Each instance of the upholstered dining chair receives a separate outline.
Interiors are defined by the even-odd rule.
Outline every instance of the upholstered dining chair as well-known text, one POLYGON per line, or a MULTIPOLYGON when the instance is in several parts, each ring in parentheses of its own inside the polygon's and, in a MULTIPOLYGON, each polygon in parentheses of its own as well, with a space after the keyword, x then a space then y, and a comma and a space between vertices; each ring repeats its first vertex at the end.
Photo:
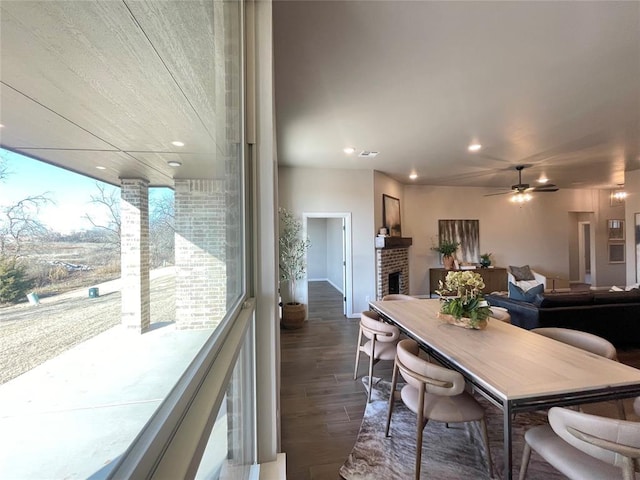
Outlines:
POLYGON ((405 300, 418 300, 418 298, 409 295, 401 294, 388 294, 384 296, 383 295, 382 301, 405 300))
POLYGON ((507 323, 511 323, 511 317, 506 308, 494 306, 490 306, 490 317, 494 318, 500 321, 507 323))
POLYGON ((465 379, 459 372, 428 362, 418 356, 419 350, 418 345, 414 340, 406 339, 398 343, 392 379, 391 395, 389 401, 385 434, 388 438, 395 399, 394 393, 397 385, 398 371, 407 383, 399 393, 404 404, 417 415, 415 476, 416 480, 420 478, 423 431, 429 420, 443 422, 448 424, 475 421, 479 422, 486 451, 490 478, 493 471, 490 453, 484 408, 465 390, 465 379))
POLYGON ((396 347, 400 333, 398 327, 383 322, 375 312, 369 311, 361 311, 360 327, 356 352, 354 372, 354 381, 357 377, 360 352, 364 352, 369 358, 369 368, 368 370, 369 378, 367 398, 367 402, 370 402, 371 398, 373 371, 374 364, 381 360, 394 360, 396 353, 396 347), (362 344, 363 335, 368 341, 362 344))
POLYGON ((542 327, 533 329, 530 331, 539 334, 590 352, 609 359, 617 361, 617 351, 614 345, 607 340, 599 336, 586 332, 572 329, 557 327, 542 327))
MULTIPOLYGON (((533 332, 542 335, 589 352, 618 362, 617 351, 614 345, 607 340, 599 336, 590 333, 572 329, 557 327, 543 327, 530 330, 533 332)), ((623 401, 618 399, 616 403, 619 419, 626 419, 623 401)))
POLYGON ((592 415, 560 407, 552 407, 548 413, 549 425, 542 425, 529 429, 525 434, 525 443, 519 480, 525 480, 531 453, 533 449, 548 463, 572 480, 596 480, 621 478, 631 480, 638 478, 635 473, 639 466, 640 452, 640 423, 592 415))

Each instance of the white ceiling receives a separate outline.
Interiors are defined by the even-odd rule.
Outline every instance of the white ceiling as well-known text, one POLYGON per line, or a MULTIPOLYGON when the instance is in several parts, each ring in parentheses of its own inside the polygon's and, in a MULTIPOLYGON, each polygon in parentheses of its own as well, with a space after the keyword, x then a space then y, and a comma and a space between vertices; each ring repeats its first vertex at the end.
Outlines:
POLYGON ((173 186, 173 178, 211 178, 216 174, 216 127, 214 43, 214 9, 212 1, 194 0, 173 2, 145 1, 2 1, 0 5, 0 111, 0 144, 4 147, 119 186, 119 178, 147 178, 152 186, 173 186), (177 170, 166 163, 171 160, 183 162, 183 166, 177 170), (172 146, 171 141, 184 141, 184 148, 172 146), (106 166, 105 170, 97 170, 96 166, 106 166))
MULTIPOLYGON (((522 180, 531 183, 541 173, 562 188, 611 187, 624 181, 624 171, 640 168, 640 2, 326 1, 277 1, 273 2, 278 160, 281 164, 325 168, 376 169, 407 184, 410 171, 418 173, 417 183, 507 188, 518 180, 514 165, 527 164, 522 180), (365 159, 343 154, 344 146, 381 152, 376 158, 365 159), (485 146, 479 153, 470 154, 465 147, 475 139, 485 146)), ((220 148, 216 130, 214 39, 214 4, 212 0, 0 1, 0 104, 0 146, 115 184, 123 177, 144 177, 154 186, 172 186, 174 178, 209 178, 217 168, 211 161, 220 148), (176 171, 166 163, 177 159, 184 165, 176 171), (187 143, 183 149, 170 145, 173 139, 187 143)))
POLYGON ((407 184, 409 173, 416 171, 419 184, 507 187, 517 182, 516 164, 532 165, 523 172, 523 181, 531 182, 541 174, 562 188, 609 187, 624 182, 624 171, 640 168, 640 2, 416 1, 275 1, 274 12, 277 135, 279 164, 322 168, 377 169, 407 184), (374 159, 361 158, 341 152, 345 146, 381 153, 374 159), (474 155, 466 150, 471 141, 479 141, 484 148, 474 155))

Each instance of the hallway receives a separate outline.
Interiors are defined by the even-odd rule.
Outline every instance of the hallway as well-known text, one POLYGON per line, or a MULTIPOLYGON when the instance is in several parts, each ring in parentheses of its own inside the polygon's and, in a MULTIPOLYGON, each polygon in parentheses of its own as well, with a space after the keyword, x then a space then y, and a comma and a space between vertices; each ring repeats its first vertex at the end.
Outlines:
MULTIPOLYGON (((281 330, 282 378, 281 403, 282 425, 282 450, 287 454, 287 478, 299 480, 335 480, 339 478, 338 471, 350 452, 355 442, 364 412, 366 397, 361 379, 366 373, 366 361, 361 357, 358 380, 352 380, 359 323, 359 319, 347 319, 342 312, 341 294, 327 282, 309 282, 309 319, 300 330, 281 330)), ((376 374, 391 379, 392 362, 382 362, 375 367, 376 374)))

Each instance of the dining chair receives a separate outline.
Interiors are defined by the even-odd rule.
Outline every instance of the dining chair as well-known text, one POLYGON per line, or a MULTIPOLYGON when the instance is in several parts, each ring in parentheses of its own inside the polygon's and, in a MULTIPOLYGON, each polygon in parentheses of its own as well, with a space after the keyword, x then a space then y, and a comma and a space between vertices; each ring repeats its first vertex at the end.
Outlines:
POLYGON ((388 294, 384 296, 383 295, 382 301, 407 300, 418 300, 418 298, 409 295, 401 294, 388 294))
POLYGON ((490 306, 490 317, 494 318, 500 321, 507 323, 511 323, 511 317, 506 308, 494 306, 490 306))
POLYGON ((354 371, 354 380, 357 380, 357 375, 360 352, 364 352, 369 358, 367 403, 371 401, 372 382, 373 374, 373 367, 379 360, 394 360, 396 353, 396 347, 400 333, 397 327, 383 322, 375 312, 369 311, 362 311, 361 315, 354 371), (362 344, 362 336, 369 340, 362 344))
POLYGON ((525 434, 525 443, 519 480, 525 480, 532 449, 536 451, 544 460, 570 479, 575 480, 595 480, 621 478, 628 480, 636 479, 635 471, 639 468, 640 450, 640 422, 635 422, 592 415, 562 407, 552 407, 548 413, 549 425, 543 425, 531 428, 525 434))
POLYGON ((493 472, 484 409, 465 389, 465 379, 459 372, 431 363, 419 357, 419 346, 414 340, 406 339, 398 343, 393 372, 391 392, 388 408, 385 436, 389 437, 390 424, 395 400, 395 394, 399 373, 407 384, 401 389, 400 396, 404 404, 417 415, 416 432, 415 480, 420 479, 423 436, 423 431, 429 420, 447 423, 445 424, 479 421, 483 441, 486 449, 490 478, 493 472))
MULTIPOLYGON (((530 331, 536 333, 589 352, 618 362, 616 347, 611 342, 599 336, 590 333, 572 329, 557 327, 543 327, 533 329, 530 331)), ((619 419, 626 419, 626 414, 624 408, 623 400, 617 400, 616 403, 619 419)))

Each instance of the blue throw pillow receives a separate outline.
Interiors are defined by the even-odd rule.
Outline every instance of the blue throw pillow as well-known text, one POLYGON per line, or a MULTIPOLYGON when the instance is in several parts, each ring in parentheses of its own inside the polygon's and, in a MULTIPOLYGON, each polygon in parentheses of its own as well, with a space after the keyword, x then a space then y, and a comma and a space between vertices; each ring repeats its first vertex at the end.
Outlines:
POLYGON ((535 299, 538 293, 544 293, 544 284, 539 284, 533 287, 526 291, 523 290, 518 286, 509 281, 508 288, 508 295, 511 299, 523 301, 532 303, 535 299))

